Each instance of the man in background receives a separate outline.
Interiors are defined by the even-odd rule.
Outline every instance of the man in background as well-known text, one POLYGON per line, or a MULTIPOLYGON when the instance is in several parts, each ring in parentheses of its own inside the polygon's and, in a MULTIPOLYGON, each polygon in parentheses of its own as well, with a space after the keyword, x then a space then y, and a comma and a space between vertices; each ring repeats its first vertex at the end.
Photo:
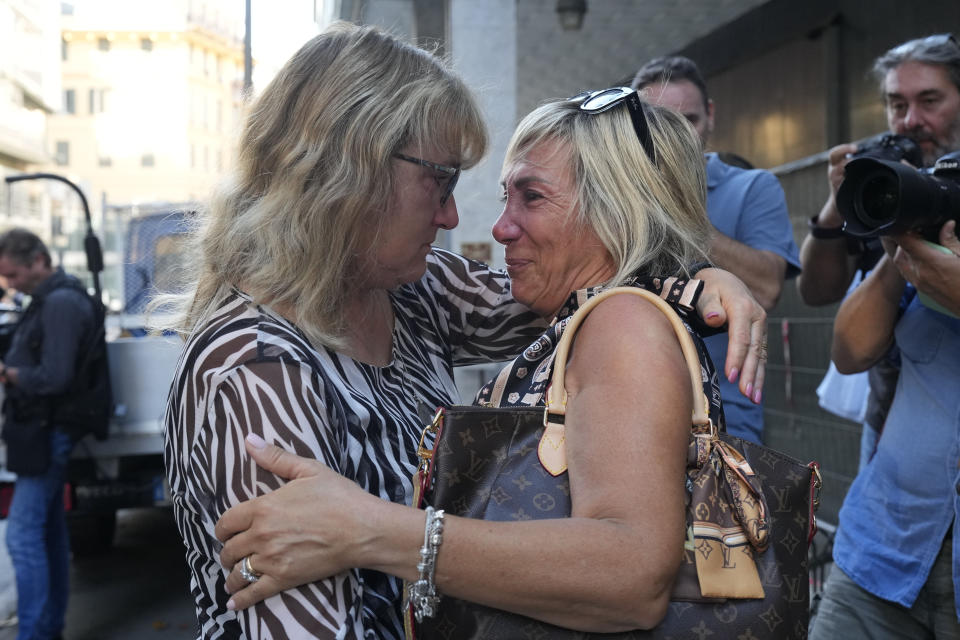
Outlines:
MULTIPOLYGON (((766 171, 741 169, 722 162, 714 152, 705 154, 707 185, 707 212, 714 229, 709 255, 714 264, 735 274, 747 285, 756 299, 769 311, 779 300, 785 278, 795 276, 799 270, 799 260, 783 191, 775 176, 766 171)), ((697 132, 705 149, 714 125, 714 105, 708 95, 706 85, 695 63, 684 56, 672 56, 653 59, 637 72, 632 85, 647 101, 673 109, 687 118, 697 132)), ((740 394, 735 384, 737 372, 732 372, 730 379, 721 379, 721 390, 728 433, 762 444, 763 434, 763 411, 760 391, 747 390, 754 404, 740 394)), ((727 356, 725 336, 713 336, 705 340, 713 362, 722 369, 727 356)))
POLYGON ((10 506, 6 540, 16 576, 19 624, 18 639, 48 640, 62 637, 69 587, 69 543, 64 511, 63 492, 68 458, 76 440, 85 433, 85 424, 77 424, 76 417, 68 414, 75 387, 77 363, 96 338, 99 318, 93 303, 77 279, 52 266, 50 253, 40 238, 26 229, 12 229, 0 235, 0 275, 9 287, 31 297, 0 366, 0 380, 5 386, 3 437, 7 446, 7 468, 17 474, 13 498, 10 506))
MULTIPOLYGON (((834 562, 810 636, 814 640, 845 638, 959 639, 960 628, 960 420, 960 248, 954 219, 937 228, 939 246, 926 242, 915 231, 885 238, 881 256, 866 279, 845 298, 835 321, 832 357, 841 373, 866 370, 882 360, 893 341, 899 348, 900 373, 888 398, 889 408, 875 452, 854 480, 842 506, 833 551, 834 562)), ((891 132, 911 137, 922 150, 922 165, 931 166, 939 156, 960 148, 960 45, 947 34, 912 40, 887 51, 875 63, 891 132)), ((817 273, 817 279, 801 283, 800 292, 824 301, 842 297, 861 257, 856 245, 843 236, 834 197, 848 156, 857 146, 842 145, 830 151, 831 196, 821 213, 811 223, 811 233, 804 243, 804 278, 817 273)))

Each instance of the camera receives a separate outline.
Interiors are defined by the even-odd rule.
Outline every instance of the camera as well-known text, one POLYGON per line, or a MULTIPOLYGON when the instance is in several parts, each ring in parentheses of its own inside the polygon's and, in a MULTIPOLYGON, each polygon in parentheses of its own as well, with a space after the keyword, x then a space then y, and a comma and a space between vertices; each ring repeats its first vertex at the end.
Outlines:
POLYGON ((917 230, 927 239, 936 243, 940 227, 949 219, 960 220, 960 151, 947 154, 939 158, 932 169, 917 169, 902 163, 901 158, 919 165, 921 152, 915 143, 901 136, 885 135, 875 143, 866 145, 845 167, 845 175, 837 194, 837 207, 845 222, 843 229, 849 235, 861 238, 869 238, 917 230))
POLYGON ((852 154, 850 158, 866 157, 897 162, 903 159, 915 167, 922 167, 923 159, 922 150, 913 140, 905 136, 894 134, 882 134, 859 144, 856 152, 852 154))

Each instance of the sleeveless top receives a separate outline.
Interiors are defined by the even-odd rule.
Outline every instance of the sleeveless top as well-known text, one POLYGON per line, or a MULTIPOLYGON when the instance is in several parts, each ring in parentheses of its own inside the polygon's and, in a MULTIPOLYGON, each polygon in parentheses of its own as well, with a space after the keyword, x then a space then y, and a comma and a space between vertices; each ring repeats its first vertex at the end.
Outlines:
MULTIPOLYGON (((592 287, 576 291, 571 294, 549 328, 520 355, 504 367, 495 379, 490 381, 478 391, 474 404, 503 407, 510 406, 544 406, 546 389, 550 381, 556 347, 573 314, 589 299, 603 291, 603 287, 592 287)), ((627 284, 658 293, 679 313, 686 329, 693 339, 700 361, 704 392, 710 403, 709 418, 723 432, 725 427, 719 387, 719 377, 700 335, 691 326, 690 321, 696 324, 694 307, 702 289, 702 283, 674 278, 663 280, 655 278, 650 280, 639 279, 627 284)))

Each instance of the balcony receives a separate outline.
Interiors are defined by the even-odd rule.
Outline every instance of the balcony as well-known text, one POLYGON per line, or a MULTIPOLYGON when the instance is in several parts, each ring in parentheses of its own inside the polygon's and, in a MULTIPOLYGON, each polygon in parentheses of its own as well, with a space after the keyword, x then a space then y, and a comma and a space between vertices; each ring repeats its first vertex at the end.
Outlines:
POLYGON ((40 164, 49 161, 44 145, 45 121, 46 115, 41 110, 13 107, 4 111, 4 116, 0 121, 0 154, 11 157, 17 162, 25 164, 40 164))

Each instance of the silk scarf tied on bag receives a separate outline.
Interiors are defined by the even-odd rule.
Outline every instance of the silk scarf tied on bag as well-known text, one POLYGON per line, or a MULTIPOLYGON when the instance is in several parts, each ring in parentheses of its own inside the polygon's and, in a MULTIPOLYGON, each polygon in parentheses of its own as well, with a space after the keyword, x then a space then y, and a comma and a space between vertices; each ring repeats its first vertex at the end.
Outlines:
POLYGON ((451 515, 502 521, 570 516, 570 506, 565 447, 565 363, 575 331, 592 308, 608 296, 624 293, 639 295, 654 303, 670 320, 683 349, 695 398, 687 463, 687 536, 666 619, 654 630, 598 635, 564 629, 518 615, 444 597, 436 617, 408 627, 408 637, 431 638, 682 638, 701 631, 710 633, 711 640, 744 637, 767 638, 806 638, 808 602, 806 549, 815 529, 814 511, 820 484, 815 462, 808 466, 772 450, 718 432, 709 419, 702 371, 695 346, 680 318, 658 297, 637 287, 610 289, 589 300, 570 320, 557 347, 545 407, 451 407, 440 410, 420 441, 421 466, 414 478, 414 505, 446 509, 451 515), (431 433, 436 439, 432 449, 424 446, 431 433))

